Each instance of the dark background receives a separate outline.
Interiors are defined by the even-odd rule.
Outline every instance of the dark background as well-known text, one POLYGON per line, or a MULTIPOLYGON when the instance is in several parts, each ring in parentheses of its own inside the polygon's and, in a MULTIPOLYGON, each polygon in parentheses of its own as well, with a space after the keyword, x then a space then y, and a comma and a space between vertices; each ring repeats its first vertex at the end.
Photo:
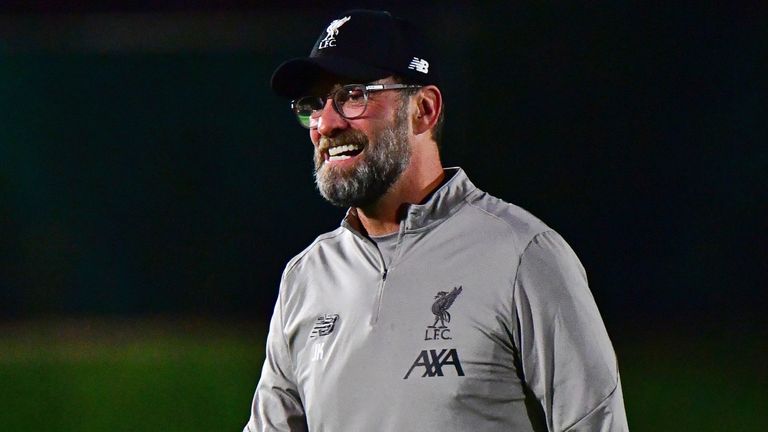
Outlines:
MULTIPOLYGON (((337 12, 359 6, 383 8, 416 21, 432 36, 439 53, 446 109, 443 165, 463 167, 478 187, 529 210, 561 233, 579 254, 620 359, 632 364, 631 353, 681 348, 672 360, 689 361, 684 346, 689 341, 709 341, 701 357, 720 351, 736 353, 726 361, 752 361, 765 355, 766 317, 767 206, 766 15, 757 2, 689 5, 630 3, 486 3, 334 2, 330 7, 295 1, 268 5, 243 2, 63 2, 3 3, 0 7, 0 321, 17 329, 41 320, 191 317, 219 322, 263 322, 269 319, 283 265, 319 234, 336 228, 344 212, 325 203, 313 188, 310 140, 292 117, 287 102, 272 95, 267 82, 281 60, 304 55, 337 12), (751 347, 742 359, 742 342, 751 347)), ((713 364, 714 372, 728 375, 729 364, 713 364)), ((748 379, 765 384, 766 373, 748 379)))

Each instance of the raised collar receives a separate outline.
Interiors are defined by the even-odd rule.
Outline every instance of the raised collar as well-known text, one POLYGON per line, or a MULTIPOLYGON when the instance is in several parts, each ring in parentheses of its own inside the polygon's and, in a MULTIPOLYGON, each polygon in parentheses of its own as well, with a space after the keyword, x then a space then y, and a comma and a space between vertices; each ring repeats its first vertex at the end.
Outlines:
MULTIPOLYGON (((474 192, 478 191, 474 184, 470 181, 464 171, 460 167, 444 168, 446 180, 423 204, 409 204, 406 210, 406 217, 400 222, 401 232, 412 232, 427 228, 446 219, 458 209, 467 196, 474 192)), ((359 233, 362 233, 362 226, 357 216, 357 211, 351 207, 347 212, 341 226, 359 233)))

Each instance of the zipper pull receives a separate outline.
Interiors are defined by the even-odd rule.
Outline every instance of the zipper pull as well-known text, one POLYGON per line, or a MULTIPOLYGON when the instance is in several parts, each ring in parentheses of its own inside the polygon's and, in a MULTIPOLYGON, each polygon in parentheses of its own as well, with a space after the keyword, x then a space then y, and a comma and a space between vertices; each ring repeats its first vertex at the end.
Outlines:
POLYGON ((387 275, 388 273, 388 269, 384 269, 384 270, 382 274, 382 281, 386 281, 387 275))

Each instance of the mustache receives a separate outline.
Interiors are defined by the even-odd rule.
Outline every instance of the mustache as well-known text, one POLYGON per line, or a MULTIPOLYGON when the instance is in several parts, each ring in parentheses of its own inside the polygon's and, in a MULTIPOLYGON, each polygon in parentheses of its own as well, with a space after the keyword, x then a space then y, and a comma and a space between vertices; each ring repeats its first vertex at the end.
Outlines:
POLYGON ((368 144, 368 138, 362 131, 354 130, 348 130, 332 137, 322 136, 317 147, 320 152, 326 152, 329 148, 342 145, 355 144, 365 146, 368 144))

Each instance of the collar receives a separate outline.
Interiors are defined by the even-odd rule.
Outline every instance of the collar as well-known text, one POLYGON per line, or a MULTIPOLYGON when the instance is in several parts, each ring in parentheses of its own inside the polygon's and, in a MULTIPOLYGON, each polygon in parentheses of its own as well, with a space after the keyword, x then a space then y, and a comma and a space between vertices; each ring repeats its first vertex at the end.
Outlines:
MULTIPOLYGON (((434 191, 427 201, 421 204, 409 204, 406 210, 406 216, 401 222, 401 232, 412 232, 427 228, 446 219, 460 208, 460 204, 472 193, 480 193, 476 187, 468 178, 464 171, 460 167, 444 168, 446 181, 434 191)), ((356 209, 350 208, 347 212, 341 226, 357 233, 362 232, 362 225, 358 219, 356 209)))

